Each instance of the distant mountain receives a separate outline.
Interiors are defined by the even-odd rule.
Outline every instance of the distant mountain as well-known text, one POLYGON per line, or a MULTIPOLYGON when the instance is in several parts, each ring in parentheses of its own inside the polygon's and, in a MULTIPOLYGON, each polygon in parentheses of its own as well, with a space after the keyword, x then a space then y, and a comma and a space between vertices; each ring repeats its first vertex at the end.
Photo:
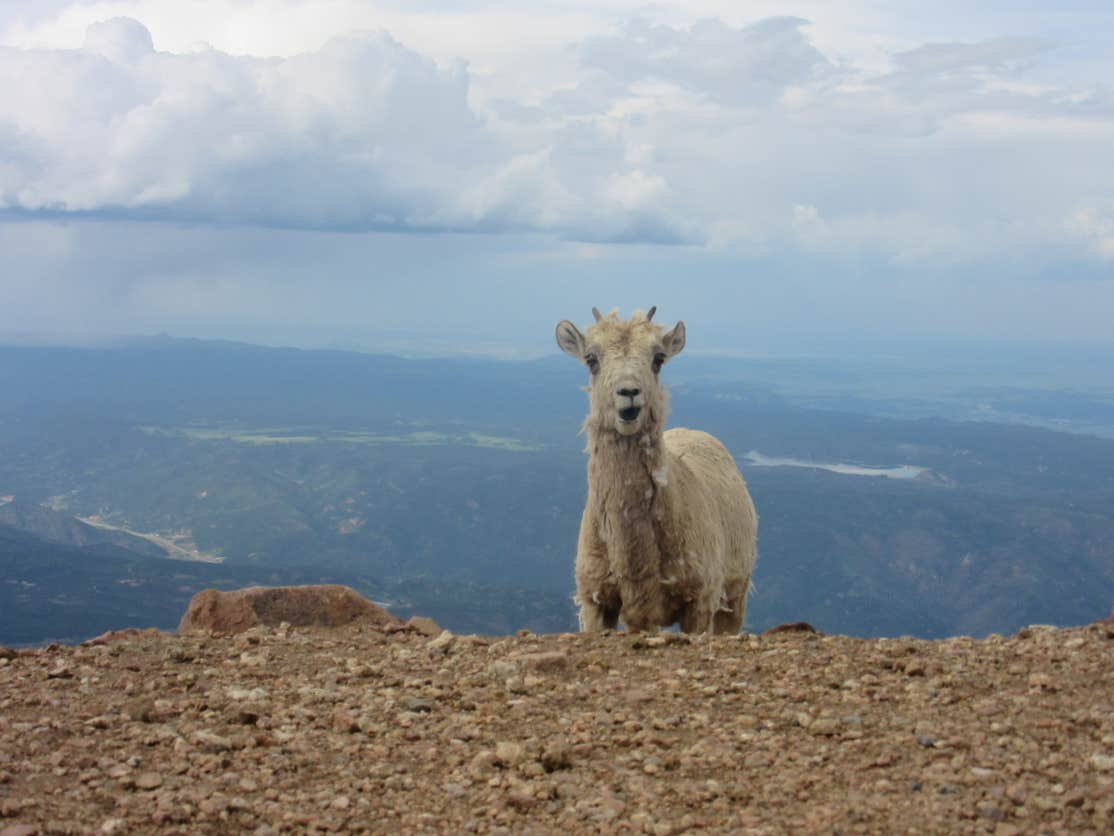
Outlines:
MULTIPOLYGON (((579 429, 586 405, 583 371, 563 357, 527 362, 424 360, 330 351, 304 351, 196 341, 156 340, 106 349, 0 349, 0 496, 16 496, 0 521, 37 542, 7 547, 5 594, 21 590, 13 629, 27 641, 93 630, 58 601, 78 600, 90 615, 111 601, 120 615, 111 626, 127 626, 131 617, 169 626, 198 586, 337 580, 460 629, 496 632, 572 623, 572 567, 585 491, 585 461, 579 429), (132 532, 180 532, 202 551, 226 557, 221 567, 153 560, 149 542, 85 526, 74 518, 104 515, 132 532), (30 554, 58 571, 39 572, 30 554)), ((712 431, 741 461, 760 515, 759 560, 747 621, 749 630, 803 618, 828 631, 867 636, 1011 632, 1028 623, 1079 624, 1106 614, 1114 598, 1114 441, 1020 426, 926 418, 907 420, 800 406, 765 382, 749 381, 755 362, 681 356, 665 374, 674 384, 670 424, 712 431), (934 479, 910 480, 863 475, 872 469, 934 473, 934 479), (796 465, 756 467, 743 461, 750 450, 796 465)))

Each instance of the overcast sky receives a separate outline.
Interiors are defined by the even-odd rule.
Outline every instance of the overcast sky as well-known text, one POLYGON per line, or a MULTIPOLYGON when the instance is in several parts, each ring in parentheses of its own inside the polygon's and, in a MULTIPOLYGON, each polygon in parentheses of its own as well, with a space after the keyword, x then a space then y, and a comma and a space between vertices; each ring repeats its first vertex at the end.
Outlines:
POLYGON ((156 332, 295 345, 541 353, 550 351, 557 319, 590 320, 590 307, 659 307, 663 319, 685 318, 694 349, 753 351, 862 338, 1114 338, 1114 3, 1095 2, 685 2, 369 2, 365 0, 5 0, 0 6, 0 335, 73 339, 156 332))

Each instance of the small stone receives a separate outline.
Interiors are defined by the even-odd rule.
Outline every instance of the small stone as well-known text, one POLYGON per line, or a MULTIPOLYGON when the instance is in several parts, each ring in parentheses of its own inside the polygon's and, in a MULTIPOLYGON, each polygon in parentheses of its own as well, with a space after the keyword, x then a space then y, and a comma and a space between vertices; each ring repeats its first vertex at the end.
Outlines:
POLYGON ((342 810, 348 809, 350 805, 349 797, 341 795, 334 799, 331 803, 331 807, 335 809, 342 810))
POLYGON ((240 702, 248 702, 259 703, 266 702, 268 698, 267 691, 261 688, 254 688, 250 689, 242 688, 232 687, 225 690, 229 699, 240 702))
POLYGON ((501 741, 496 746, 495 753, 495 758, 497 762, 505 766, 513 766, 521 762, 524 756, 524 750, 521 744, 505 741, 501 741))
POLYGON ((510 791, 507 798, 508 804, 517 809, 526 810, 535 806, 540 802, 533 795, 521 788, 517 788, 510 791))
POLYGON ((163 785, 163 778, 159 773, 151 772, 142 772, 134 780, 135 786, 139 789, 147 791, 156 789, 163 785))
POLYGON ((438 637, 444 632, 440 626, 431 618, 423 616, 415 616, 408 620, 407 625, 417 632, 430 637, 438 637))
POLYGON ((539 760, 547 773, 570 768, 572 761, 570 748, 565 740, 557 739, 546 744, 539 760))
POLYGON ((243 707, 231 713, 232 721, 240 725, 246 725, 250 726, 257 725, 262 714, 259 709, 251 707, 243 707))
POLYGON ((1094 754, 1089 760, 1090 765, 1096 770, 1102 772, 1110 772, 1114 771, 1114 757, 1101 754, 1094 754))
POLYGON ((156 710, 154 705, 154 701, 148 698, 141 698, 131 702, 125 706, 124 712, 132 721, 147 723, 153 722, 156 717, 156 710))
POLYGON ((472 759, 470 763, 470 770, 473 776, 480 778, 495 768, 499 762, 494 752, 485 749, 478 752, 472 759))
POLYGON ((432 711, 435 703, 430 699, 415 697, 410 697, 405 700, 404 705, 407 711, 419 713, 427 713, 432 711))
POLYGON ((165 661, 178 664, 187 663, 193 661, 196 657, 195 653, 189 649, 184 647, 173 647, 168 650, 164 656, 165 661))
POLYGON ((215 752, 226 751, 233 748, 233 742, 231 739, 207 730, 199 730, 193 734, 194 742, 203 748, 215 752))
POLYGON ((515 662, 506 660, 497 660, 490 665, 488 669, 492 676, 501 680, 505 680, 515 675, 518 671, 518 666, 515 662))
POLYGON ((994 804, 985 803, 978 805, 978 810, 980 817, 996 822, 1000 822, 1005 817, 1003 811, 994 804))
POLYGON ((809 729, 814 735, 823 736, 832 736, 840 732, 841 728, 841 724, 837 719, 824 717, 825 718, 819 718, 813 721, 809 729))
POLYGON ((357 718, 351 714, 349 710, 340 706, 333 712, 332 725, 334 730, 341 733, 346 734, 356 733, 360 730, 357 718))
POLYGON ((567 669, 569 662, 567 653, 561 651, 550 651, 525 654, 515 657, 518 663, 527 670, 542 672, 555 672, 567 669))
POLYGON ((430 641, 427 645, 430 649, 444 652, 448 652, 456 640, 454 634, 447 630, 444 630, 435 638, 430 641))
POLYGON ((806 622, 800 621, 790 623, 780 624, 773 627, 769 628, 762 633, 762 636, 770 636, 785 633, 803 633, 818 634, 818 631, 810 624, 806 622))
POLYGON ((1055 684, 1050 676, 1044 673, 1032 673, 1028 679, 1028 683, 1031 689, 1036 689, 1052 691, 1056 690, 1055 684))
POLYGON ((121 818, 109 818, 104 821, 99 829, 99 833, 108 835, 126 832, 127 824, 126 820, 121 818))

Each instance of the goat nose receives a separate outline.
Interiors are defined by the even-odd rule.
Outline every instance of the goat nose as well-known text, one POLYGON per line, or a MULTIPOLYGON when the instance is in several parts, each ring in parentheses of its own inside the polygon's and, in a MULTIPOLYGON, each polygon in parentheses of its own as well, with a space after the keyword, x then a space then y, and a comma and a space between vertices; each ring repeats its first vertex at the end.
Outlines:
POLYGON ((640 394, 640 389, 623 388, 618 390, 618 395, 625 397, 634 398, 640 394))

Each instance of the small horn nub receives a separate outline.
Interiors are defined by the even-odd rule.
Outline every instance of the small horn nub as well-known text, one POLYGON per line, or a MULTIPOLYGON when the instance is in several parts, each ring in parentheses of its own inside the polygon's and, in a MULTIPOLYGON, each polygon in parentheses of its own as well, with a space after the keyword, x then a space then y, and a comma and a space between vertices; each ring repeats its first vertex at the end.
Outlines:
POLYGON ((598 308, 593 306, 592 312, 596 322, 601 321, 603 317, 598 308))
POLYGON ((656 312, 656 306, 652 306, 649 310, 646 315, 646 322, 650 322, 656 312))

